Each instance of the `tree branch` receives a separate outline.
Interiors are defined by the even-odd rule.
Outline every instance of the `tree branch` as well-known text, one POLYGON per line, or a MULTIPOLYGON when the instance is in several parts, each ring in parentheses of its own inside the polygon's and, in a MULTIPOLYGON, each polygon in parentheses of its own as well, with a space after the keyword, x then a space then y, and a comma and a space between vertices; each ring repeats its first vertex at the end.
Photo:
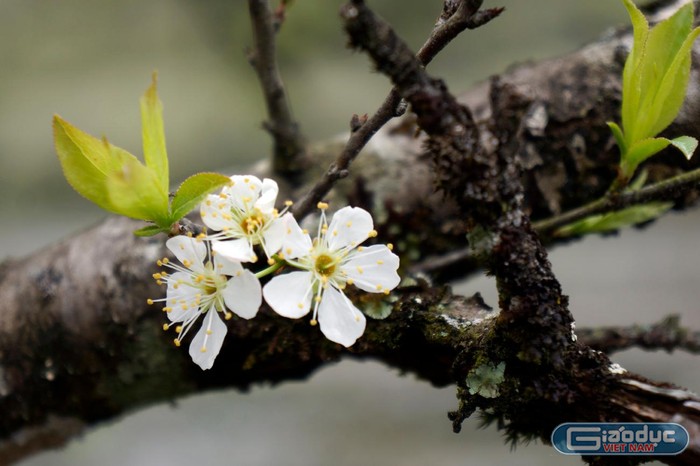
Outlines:
POLYGON ((678 199, 686 192, 696 187, 700 182, 700 168, 670 178, 636 190, 617 193, 609 192, 602 198, 586 205, 559 215, 534 223, 532 227, 540 233, 547 234, 560 227, 593 215, 612 212, 632 206, 654 201, 678 199))
MULTIPOLYGON (((369 141, 381 127, 393 118, 402 115, 406 108, 401 106, 401 98, 394 88, 389 94, 376 112, 360 126, 355 126, 344 148, 332 163, 322 177, 300 201, 292 207, 292 211, 298 219, 302 219, 312 211, 318 202, 322 200, 328 193, 337 181, 348 176, 350 165, 369 141)), ((430 36, 426 42, 416 54, 416 58, 423 66, 427 66, 435 57, 445 47, 462 32, 468 28, 472 29, 483 25, 498 16, 504 9, 498 8, 479 11, 483 0, 454 0, 445 2, 444 10, 430 36)))
POLYGON ((688 329, 680 325, 680 316, 673 314, 652 325, 638 325, 582 329, 576 332, 580 340, 586 345, 609 354, 634 347, 638 347, 649 350, 663 349, 668 352, 676 350, 685 350, 692 353, 700 353, 700 332, 688 329))
POLYGON ((264 128, 272 135, 274 143, 273 154, 273 166, 274 172, 292 182, 299 178, 306 147, 305 141, 300 131, 298 123, 293 118, 280 73, 277 65, 275 36, 280 26, 283 10, 279 13, 273 13, 267 0, 248 0, 249 8, 254 38, 254 49, 249 52, 248 59, 256 72, 262 88, 265 99, 269 121, 264 123, 264 128))

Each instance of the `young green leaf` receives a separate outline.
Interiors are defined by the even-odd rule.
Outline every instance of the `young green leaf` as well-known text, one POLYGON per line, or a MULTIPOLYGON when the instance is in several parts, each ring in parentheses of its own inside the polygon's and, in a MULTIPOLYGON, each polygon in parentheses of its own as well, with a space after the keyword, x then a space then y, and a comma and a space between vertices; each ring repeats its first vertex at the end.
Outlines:
POLYGON ((672 207, 673 203, 667 202, 654 202, 645 204, 633 206, 616 212, 591 216, 565 226, 559 229, 555 232, 555 236, 563 237, 572 236, 578 236, 593 233, 599 233, 615 231, 628 226, 634 225, 655 219, 659 217, 672 207))
POLYGON ((627 10, 631 20, 633 28, 633 44, 623 70, 622 111, 621 110, 622 122, 622 126, 627 137, 634 132, 634 126, 637 117, 642 91, 642 86, 640 78, 641 72, 641 63, 645 56, 646 45, 649 32, 649 26, 647 21, 642 13, 631 0, 622 0, 627 10))
POLYGON ((157 92, 157 76, 155 72, 152 77, 152 83, 144 95, 140 100, 140 105, 142 124, 142 132, 144 159, 147 166, 155 172, 160 186, 165 191, 169 191, 169 171, 162 117, 162 103, 158 97, 157 92))
POLYGON ((649 114, 656 115, 656 121, 649 131, 652 136, 658 134, 671 124, 678 114, 685 98, 688 81, 690 76, 691 58, 691 49, 694 42, 700 33, 700 29, 697 28, 691 32, 692 20, 692 3, 688 3, 686 9, 690 10, 690 19, 687 25, 685 39, 677 50, 662 79, 658 85, 658 89, 649 110, 649 114))
POLYGON ((110 202, 121 215, 137 219, 149 220, 164 228, 169 227, 168 218, 168 192, 163 190, 156 174, 152 169, 143 165, 132 155, 122 149, 109 145, 112 156, 121 161, 121 168, 108 176, 106 184, 110 202))
POLYGON ((690 160, 692 156, 698 145, 698 140, 690 136, 681 136, 671 140, 670 139, 670 143, 681 151, 688 160, 690 160))
POLYGON ((640 163, 644 162, 648 158, 666 148, 671 142, 671 141, 665 138, 650 138, 635 142, 632 146, 628 148, 621 162, 620 167, 625 180, 630 178, 640 163))
POLYGON ((186 215, 198 204, 203 200, 206 195, 219 188, 227 184, 231 181, 229 177, 216 173, 198 173, 188 178, 181 184, 172 200, 170 218, 171 223, 173 223, 186 215))
POLYGON ((607 124, 613 134, 614 137, 621 153, 626 153, 628 148, 627 148, 623 132, 621 128, 614 122, 607 122, 607 124))
POLYGON ((664 138, 652 138, 639 141, 626 151, 626 155, 621 164, 621 170, 624 177, 630 178, 638 166, 640 164, 650 157, 671 145, 679 149, 688 160, 691 158, 699 142, 695 138, 688 136, 681 136, 671 140, 664 138))
POLYGON ((119 213, 111 203, 106 186, 106 181, 108 174, 114 171, 116 166, 103 142, 71 125, 56 114, 53 119, 53 128, 55 149, 62 167, 64 175, 69 184, 81 195, 107 211, 119 213))

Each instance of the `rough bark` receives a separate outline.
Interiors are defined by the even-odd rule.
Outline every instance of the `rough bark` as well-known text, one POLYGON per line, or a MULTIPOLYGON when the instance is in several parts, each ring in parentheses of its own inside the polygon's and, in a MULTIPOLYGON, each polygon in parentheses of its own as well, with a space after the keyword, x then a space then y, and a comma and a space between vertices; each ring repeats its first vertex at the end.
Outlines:
MULTIPOLYGON (((396 290, 390 318, 369 322, 367 334, 348 351, 326 341, 308 322, 280 319, 264 308, 254 321, 234 320, 215 368, 205 373, 192 364, 185 348, 177 349, 160 327, 164 320, 159 310, 146 305, 146 298, 163 294, 150 278, 157 258, 164 256, 161 238, 139 239, 130 235, 137 223, 112 217, 101 225, 23 259, 9 260, 0 265, 0 461, 6 464, 39 450, 59 445, 89 426, 137 407, 216 387, 244 388, 261 381, 276 382, 305 377, 317 367, 345 355, 378 359, 415 373, 439 386, 462 381, 466 374, 459 371, 492 334, 497 316, 478 297, 464 298, 422 281, 396 290)), ((537 220, 598 198, 613 180, 618 157, 604 122, 618 117, 621 68, 630 37, 619 31, 566 57, 518 66, 463 95, 462 102, 468 104, 479 127, 482 144, 509 147, 524 160, 524 208, 537 220), (506 136, 492 133, 492 128, 511 126, 515 120, 521 130, 506 136)), ((332 196, 374 211, 382 237, 394 242, 406 266, 466 247, 466 223, 455 215, 458 207, 434 191, 432 159, 424 154, 422 137, 416 138, 416 117, 409 115, 381 131, 353 167, 349 178, 341 182, 332 196)), ((681 421, 689 431, 692 443, 682 455, 663 459, 670 464, 697 464, 700 459, 700 399, 685 390, 630 374, 608 374, 600 381, 600 371, 586 370, 607 363, 605 356, 577 343, 573 349, 582 351, 579 370, 561 374, 561 396, 558 416, 590 421, 593 413, 605 412, 609 421, 681 421), (605 403, 598 398, 601 382, 612 397, 605 403)), ((700 136, 700 90, 695 67, 685 108, 667 133, 700 136)), ((696 166, 670 150, 646 165, 654 181, 696 166)), ((315 181, 343 144, 332 142, 315 146, 309 155, 319 172, 307 171, 307 183, 315 181)), ((514 434, 541 436, 554 419, 535 413, 538 405, 531 402, 520 418, 539 416, 541 423, 512 425, 514 434)), ((464 259, 441 269, 441 278, 460 276, 473 269, 464 259)), ((699 195, 696 188, 675 199, 678 208, 690 207, 699 195)), ((385 305, 365 298, 360 306, 373 307, 385 305)))

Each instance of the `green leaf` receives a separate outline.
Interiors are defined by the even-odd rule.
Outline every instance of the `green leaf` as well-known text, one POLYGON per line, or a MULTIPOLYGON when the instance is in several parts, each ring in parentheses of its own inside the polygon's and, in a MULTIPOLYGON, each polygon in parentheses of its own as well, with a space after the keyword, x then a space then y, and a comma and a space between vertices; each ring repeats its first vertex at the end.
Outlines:
POLYGON ((76 128, 56 114, 53 119, 53 128, 55 149, 62 167, 64 175, 69 184, 81 195, 106 210, 118 213, 111 203, 106 186, 107 176, 115 170, 117 166, 115 161, 111 159, 109 152, 104 142, 76 128))
POLYGON ((698 145, 698 140, 692 137, 688 136, 681 136, 674 139, 670 140, 670 143, 681 151, 688 160, 690 160, 692 156, 698 145))
POLYGON ((625 153, 627 149, 626 144, 622 130, 615 122, 608 122, 606 123, 612 132, 618 146, 621 154, 625 153))
POLYGON ((673 122, 681 108, 685 98, 687 86, 690 75, 692 45, 700 32, 698 27, 690 33, 690 27, 692 23, 692 2, 687 5, 691 15, 687 27, 687 33, 683 36, 685 39, 673 56, 673 60, 668 66, 663 77, 659 83, 652 104, 649 109, 649 113, 656 116, 656 121, 649 131, 649 135, 655 135, 661 132, 673 122))
POLYGON ((162 117, 162 103, 158 97, 157 92, 157 74, 153 73, 151 85, 140 100, 140 105, 142 124, 142 133, 144 157, 146 166, 155 172, 158 181, 161 188, 167 192, 169 189, 169 171, 162 117))
POLYGON ((671 144, 671 141, 665 138, 649 138, 637 142, 623 154, 620 166, 623 174, 625 178, 630 178, 636 169, 638 165, 653 155, 659 152, 671 144))
POLYGON ((667 202, 655 202, 651 203, 634 206, 615 212, 598 215, 594 215, 562 227, 555 232, 555 236, 565 237, 568 236, 578 236, 593 233, 610 232, 625 227, 641 223, 658 218, 664 213, 672 207, 673 203, 667 202))
POLYGON ((168 194, 162 187, 155 172, 142 164, 131 154, 115 146, 109 146, 113 156, 121 161, 121 168, 109 176, 106 183, 110 201, 120 214, 133 218, 152 221, 158 225, 165 228, 169 227, 168 218, 168 194))
POLYGON ((144 237, 148 237, 153 236, 159 233, 167 233, 169 229, 161 227, 157 225, 148 225, 148 226, 138 229, 133 232, 135 236, 144 237))
MULTIPOLYGON (((628 12, 633 28, 633 45, 624 67, 623 72, 622 126, 629 138, 634 134, 634 126, 638 115, 639 103, 641 98, 642 86, 639 67, 645 55, 645 50, 649 32, 649 26, 647 21, 642 13, 631 0, 622 0, 628 12)), ((633 142, 632 138, 627 142, 633 142)))
POLYGON ((180 185, 172 201, 170 218, 171 224, 188 214, 198 204, 204 199, 206 195, 230 182, 230 177, 216 173, 199 173, 189 177, 180 185))

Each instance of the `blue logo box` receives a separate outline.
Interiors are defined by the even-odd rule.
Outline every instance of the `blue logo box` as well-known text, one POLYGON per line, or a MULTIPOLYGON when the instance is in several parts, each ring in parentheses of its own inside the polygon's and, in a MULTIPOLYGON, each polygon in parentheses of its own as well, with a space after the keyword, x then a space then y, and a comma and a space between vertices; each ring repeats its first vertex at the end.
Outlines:
POLYGON ((564 423, 555 428, 551 437, 552 444, 556 450, 563 454, 570 455, 675 455, 680 453, 689 445, 689 435, 686 429, 679 424, 673 423, 564 423))

